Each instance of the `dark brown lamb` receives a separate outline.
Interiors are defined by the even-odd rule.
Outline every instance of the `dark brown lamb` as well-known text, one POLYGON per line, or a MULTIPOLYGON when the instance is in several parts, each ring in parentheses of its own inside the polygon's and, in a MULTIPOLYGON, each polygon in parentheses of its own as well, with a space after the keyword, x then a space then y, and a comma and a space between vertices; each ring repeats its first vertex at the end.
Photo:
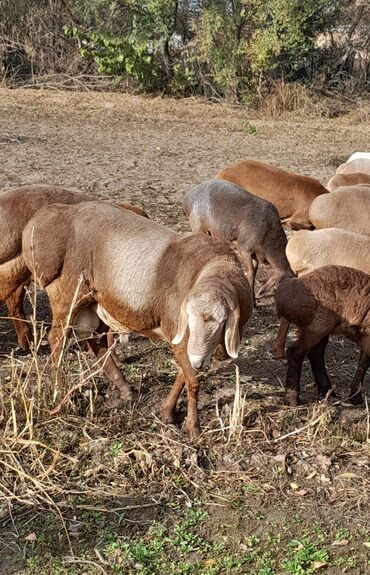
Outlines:
POLYGON ((326 370, 324 358, 325 349, 331 334, 343 335, 356 343, 361 350, 357 370, 351 385, 350 400, 354 405, 362 402, 361 389, 366 372, 370 364, 370 276, 358 270, 342 266, 324 266, 300 278, 291 278, 281 283, 276 289, 275 298, 278 313, 281 318, 279 332, 274 345, 274 355, 281 358, 284 354, 284 346, 289 324, 293 323, 298 329, 298 339, 287 349, 288 366, 286 382, 286 399, 289 404, 294 406, 299 403, 300 379, 304 357, 308 355, 320 398, 324 397, 331 389, 331 383, 326 370))

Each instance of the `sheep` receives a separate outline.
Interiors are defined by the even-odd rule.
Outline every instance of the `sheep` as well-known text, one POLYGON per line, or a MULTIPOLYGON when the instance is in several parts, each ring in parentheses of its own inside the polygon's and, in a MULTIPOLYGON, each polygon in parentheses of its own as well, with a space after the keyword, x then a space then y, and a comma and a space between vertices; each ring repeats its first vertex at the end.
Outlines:
POLYGON ((358 184, 358 185, 339 188, 333 193, 323 195, 316 198, 312 203, 309 210, 309 214, 310 220, 316 229, 327 228, 340 228, 351 231, 370 236, 370 185, 366 185, 358 184))
POLYGON ((370 174, 356 173, 342 174, 340 173, 333 176, 329 181, 326 187, 331 192, 336 191, 338 188, 345 187, 355 186, 359 184, 363 184, 370 185, 370 174))
POLYGON ((364 173, 370 175, 370 158, 361 157, 341 164, 336 170, 336 174, 364 173))
POLYGON ((94 339, 91 335, 102 321, 113 329, 124 333, 133 332, 171 342, 173 354, 179 365, 179 371, 174 385, 162 406, 162 419, 166 424, 173 423, 177 400, 184 386, 187 390, 188 402, 186 429, 192 438, 198 437, 200 430, 197 402, 199 386, 197 371, 206 368, 216 347, 223 341, 229 356, 234 358, 238 355, 243 326, 249 318, 253 308, 251 291, 236 254, 227 243, 202 234, 181 235, 157 223, 112 205, 92 201, 73 206, 55 205, 39 211, 24 229, 22 247, 26 263, 35 271, 38 281, 48 295, 52 311, 52 325, 48 336, 54 364, 59 362, 68 316, 78 329, 79 314, 91 314, 91 327, 78 335, 90 336, 89 343, 102 363, 109 380, 117 386, 123 399, 132 400, 132 389, 110 357, 106 357, 107 339, 94 339))
POLYGON ((304 275, 320 267, 331 265, 340 265, 354 268, 370 274, 370 237, 350 231, 337 228, 327 228, 313 231, 302 230, 295 233, 288 241, 286 252, 287 258, 294 273, 299 276, 304 275))
POLYGON ((308 210, 313 199, 322 194, 327 194, 328 190, 312 177, 302 175, 286 171, 271 165, 252 160, 246 160, 225 168, 218 172, 216 177, 236 184, 253 194, 271 202, 277 208, 281 221, 294 230, 303 229, 311 229, 312 225, 309 219, 308 210))
POLYGON ((183 210, 189 220, 192 231, 207 233, 215 237, 234 243, 246 272, 253 294, 255 293, 254 286, 256 273, 259 263, 267 260, 273 269, 273 273, 257 293, 258 298, 268 293, 271 288, 284 278, 293 275, 285 254, 285 250, 287 243, 286 236, 279 220, 279 216, 275 207, 269 202, 253 195, 236 185, 219 179, 210 179, 189 190, 185 195, 183 201, 183 210))
MULTIPOLYGON (((24 262, 21 250, 22 232, 27 223, 40 208, 56 202, 66 204, 73 204, 92 199, 89 196, 57 186, 47 185, 31 185, 5 191, 0 193, 0 230, 3 239, 0 248, 0 303, 6 303, 9 315, 13 320, 18 342, 21 347, 28 349, 32 340, 30 327, 25 319, 23 304, 23 299, 25 288, 31 281, 31 274, 24 262)), ((136 211, 142 215, 148 217, 142 209, 122 202, 120 207, 136 211)))
POLYGON ((368 152, 356 152, 352 154, 347 161, 348 162, 359 159, 370 159, 370 153, 368 152))
POLYGON ((325 397, 331 389, 331 383, 325 368, 324 353, 330 334, 342 335, 356 342, 360 349, 359 363, 350 390, 350 400, 355 405, 362 402, 361 389, 366 372, 370 364, 370 275, 358 270, 341 266, 324 266, 300 278, 292 278, 280 283, 275 292, 275 300, 278 314, 282 318, 277 339, 275 343, 275 350, 282 353, 289 324, 291 321, 298 329, 298 338, 287 350, 288 365, 285 390, 285 396, 288 404, 295 406, 299 404, 300 379, 303 360, 307 353, 320 397, 325 397))

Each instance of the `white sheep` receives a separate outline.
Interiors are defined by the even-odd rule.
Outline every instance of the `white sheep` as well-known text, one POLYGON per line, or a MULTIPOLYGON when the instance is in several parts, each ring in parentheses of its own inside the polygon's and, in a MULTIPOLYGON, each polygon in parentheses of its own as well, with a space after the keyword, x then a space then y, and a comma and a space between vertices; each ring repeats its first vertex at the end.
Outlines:
MULTIPOLYGON (((253 306, 251 290, 235 253, 227 243, 202 234, 181 235, 159 224, 102 202, 88 202, 74 206, 55 205, 39 211, 24 230, 22 247, 26 263, 35 270, 39 282, 49 296, 53 318, 49 338, 54 363, 59 360, 64 333, 72 302, 76 302, 72 315, 72 322, 78 326, 80 312, 82 312, 84 336, 89 336, 98 329, 100 320, 113 329, 124 333, 133 332, 171 342, 174 355, 180 367, 174 386, 165 400, 162 410, 162 420, 167 423, 173 423, 176 404, 183 387, 187 387, 188 409, 186 428, 192 438, 197 437, 200 431, 197 403, 199 385, 196 371, 207 366, 217 346, 223 343, 230 358, 238 356, 243 326, 251 315, 253 306), (83 308, 88 308, 91 318, 90 330, 86 328, 87 315, 83 308)), ((102 362, 109 379, 117 385, 123 398, 130 399, 133 391, 113 361, 106 355, 107 345, 106 341, 90 337, 89 344, 102 362)))
POLYGON ((202 232, 233 243, 237 249, 253 292, 256 274, 259 263, 267 261, 273 269, 269 278, 258 292, 257 297, 265 295, 281 280, 292 275, 285 253, 287 241, 284 231, 280 222, 278 211, 271 203, 248 192, 235 184, 219 179, 212 179, 201 183, 186 192, 183 202, 183 209, 185 214, 189 219, 190 225, 193 232, 202 232))
POLYGON ((370 159, 370 152, 355 152, 348 158, 347 163, 358 159, 370 159))

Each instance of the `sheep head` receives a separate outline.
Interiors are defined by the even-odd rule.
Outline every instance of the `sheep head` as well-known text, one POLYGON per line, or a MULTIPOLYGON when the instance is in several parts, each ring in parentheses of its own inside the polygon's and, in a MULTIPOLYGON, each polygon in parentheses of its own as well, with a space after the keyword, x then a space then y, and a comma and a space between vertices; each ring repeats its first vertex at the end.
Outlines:
POLYGON ((226 351, 230 357, 237 358, 240 346, 240 338, 239 327, 240 311, 238 303, 230 298, 220 298, 219 293, 206 292, 190 293, 184 300, 181 307, 177 334, 171 342, 176 345, 182 342, 188 328, 189 334, 187 345, 187 353, 191 364, 194 369, 206 368, 218 344, 224 339, 226 351))

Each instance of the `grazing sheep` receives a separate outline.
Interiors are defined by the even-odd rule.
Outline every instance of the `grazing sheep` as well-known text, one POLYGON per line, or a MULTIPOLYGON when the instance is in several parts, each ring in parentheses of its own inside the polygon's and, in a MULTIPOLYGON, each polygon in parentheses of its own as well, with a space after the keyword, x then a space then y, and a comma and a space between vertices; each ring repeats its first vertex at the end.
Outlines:
POLYGON ((240 186, 247 191, 272 203, 277 208, 282 223, 289 225, 293 230, 304 229, 311 229, 312 225, 309 219, 308 212, 311 202, 319 195, 328 193, 328 190, 313 178, 286 171, 271 165, 252 160, 246 160, 225 168, 218 172, 216 177, 233 183, 240 186))
MULTIPOLYGON (((72 191, 59 186, 45 185, 31 185, 5 191, 0 193, 0 231, 3 239, 0 248, 0 303, 6 303, 9 314, 13 319, 19 345, 28 349, 32 338, 30 328, 25 318, 23 303, 24 290, 31 280, 31 275, 23 259, 21 248, 23 230, 27 223, 40 208, 51 205, 53 203, 74 204, 93 199, 79 192, 72 191)), ((132 210, 143 216, 148 217, 142 209, 126 203, 119 203, 120 207, 132 210)))
POLYGON ((25 287, 31 280, 31 275, 23 259, 21 247, 23 230, 27 223, 40 208, 55 202, 71 204, 90 199, 86 196, 57 186, 41 185, 25 186, 0 193, 0 228, 2 239, 0 250, 0 303, 6 303, 9 314, 13 319, 19 345, 24 348, 28 348, 32 339, 30 327, 26 321, 23 306, 23 299, 25 287))
POLYGON ((316 229, 329 228, 340 228, 363 234, 370 236, 370 185, 358 185, 339 188, 333 193, 323 195, 316 198, 312 203, 310 207, 309 214, 310 219, 316 229))
POLYGON ((229 356, 237 358, 243 326, 253 312, 251 291, 235 252, 225 243, 201 234, 183 236, 159 224, 102 202, 88 202, 74 206, 54 205, 37 213, 24 230, 22 247, 26 263, 34 269, 39 282, 46 290, 51 306, 53 318, 49 338, 54 364, 59 360, 68 316, 77 327, 83 317, 85 326, 79 336, 90 337, 89 343, 100 360, 109 379, 119 387, 122 398, 129 399, 133 396, 130 386, 110 357, 106 356, 107 343, 105 338, 95 339, 91 336, 98 328, 100 320, 113 329, 124 333, 133 332, 171 342, 174 355, 180 367, 175 383, 163 405, 162 418, 165 423, 173 423, 176 403, 184 385, 187 389, 188 403, 187 430, 192 437, 198 437, 200 430, 197 403, 199 384, 196 371, 207 366, 217 346, 223 341, 229 356), (71 312, 72 301, 76 304, 71 312))
POLYGON ((338 188, 345 187, 355 186, 359 184, 363 184, 370 185, 370 174, 357 173, 343 174, 339 173, 341 174, 337 174, 330 179, 327 185, 327 189, 331 192, 336 191, 338 188))
POLYGON ((185 194, 183 202, 183 210, 189 220, 192 231, 207 233, 214 237, 234 243, 239 254, 254 295, 254 286, 256 271, 260 262, 268 261, 274 272, 260 290, 256 297, 262 297, 275 285, 284 278, 293 275, 286 257, 285 252, 287 241, 276 208, 270 203, 247 192, 238 186, 219 179, 210 179, 194 187, 185 194))
POLYGON ((348 162, 359 159, 370 159, 370 153, 368 152, 356 152, 352 154, 347 161, 348 162))
POLYGON ((360 271, 351 268, 339 266, 325 266, 301 278, 292 278, 280 283, 275 292, 275 300, 278 314, 282 318, 277 339, 274 346, 277 357, 283 353, 287 330, 290 322, 298 328, 298 339, 287 349, 288 366, 286 382, 286 401, 294 406, 299 404, 300 379, 303 360, 308 355, 320 398, 325 396, 331 388, 331 383, 326 370, 324 356, 325 349, 331 334, 343 335, 357 343, 360 349, 359 363, 350 390, 352 404, 362 403, 361 390, 366 371, 370 365, 370 276, 360 271))
POLYGON ((339 166, 336 171, 336 175, 337 174, 364 173, 370 175, 370 158, 365 157, 361 157, 344 163, 339 166))
POLYGON ((296 233, 289 239, 286 250, 287 258, 294 273, 299 276, 304 275, 318 268, 329 265, 340 265, 354 268, 370 274, 370 237, 350 231, 337 228, 327 228, 313 231, 302 230, 296 233))

